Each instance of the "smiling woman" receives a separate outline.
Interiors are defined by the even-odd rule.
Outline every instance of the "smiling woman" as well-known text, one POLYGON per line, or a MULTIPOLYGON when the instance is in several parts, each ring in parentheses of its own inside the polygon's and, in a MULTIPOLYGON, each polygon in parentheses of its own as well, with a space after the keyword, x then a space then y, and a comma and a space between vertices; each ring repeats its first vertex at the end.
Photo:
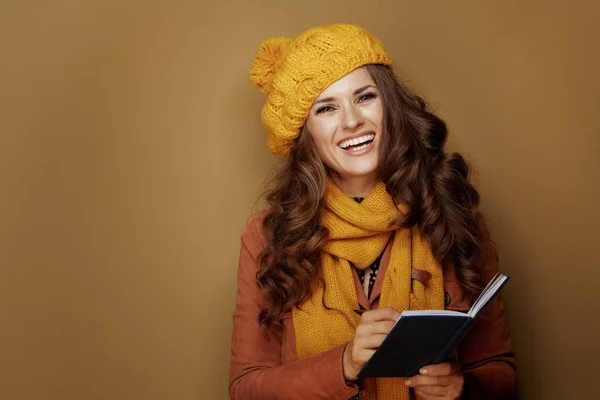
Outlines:
POLYGON ((251 70, 251 81, 268 96, 262 114, 271 152, 287 157, 267 196, 268 210, 250 218, 242 234, 230 370, 230 394, 233 399, 345 399, 361 397, 365 399, 511 399, 515 392, 514 357, 501 299, 495 298, 450 359, 440 364, 426 366, 417 377, 357 379, 358 372, 382 342, 404 309, 466 309, 497 270, 497 254, 478 208, 479 194, 469 181, 469 167, 458 153, 445 153, 447 130, 443 121, 429 110, 422 99, 400 84, 391 69, 392 63, 381 42, 359 26, 337 24, 312 28, 295 39, 271 38, 260 45, 251 70))
POLYGON ((311 135, 321 160, 329 168, 331 177, 341 189, 351 197, 366 197, 377 181, 378 153, 383 113, 383 108, 378 89, 365 67, 361 67, 351 72, 325 89, 311 107, 306 123, 307 128, 311 135))

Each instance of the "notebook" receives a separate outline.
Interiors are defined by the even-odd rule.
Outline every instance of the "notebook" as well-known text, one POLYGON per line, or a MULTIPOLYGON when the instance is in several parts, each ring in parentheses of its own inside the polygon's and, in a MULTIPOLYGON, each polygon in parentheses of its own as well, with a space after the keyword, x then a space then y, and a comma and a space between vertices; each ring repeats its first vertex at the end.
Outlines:
POLYGON ((474 302, 470 310, 466 313, 447 310, 412 310, 404 311, 380 346, 359 372, 358 378, 373 377, 408 377, 417 375, 420 368, 427 365, 443 362, 476 321, 482 310, 489 304, 510 278, 498 272, 474 302))

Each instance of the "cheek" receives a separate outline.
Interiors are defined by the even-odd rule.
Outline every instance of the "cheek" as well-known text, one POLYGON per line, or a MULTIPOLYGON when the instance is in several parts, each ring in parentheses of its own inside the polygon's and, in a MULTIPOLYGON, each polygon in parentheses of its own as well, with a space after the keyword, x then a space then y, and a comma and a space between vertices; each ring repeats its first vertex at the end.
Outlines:
POLYGON ((372 106, 365 109, 365 117, 366 117, 372 122, 378 125, 378 126, 381 125, 382 120, 383 116, 383 108, 382 104, 380 100, 378 100, 378 101, 372 104, 372 106))
POLYGON ((335 124, 332 118, 325 118, 312 120, 307 121, 307 127, 312 136, 313 140, 317 145, 324 144, 330 144, 332 140, 335 133, 335 124))

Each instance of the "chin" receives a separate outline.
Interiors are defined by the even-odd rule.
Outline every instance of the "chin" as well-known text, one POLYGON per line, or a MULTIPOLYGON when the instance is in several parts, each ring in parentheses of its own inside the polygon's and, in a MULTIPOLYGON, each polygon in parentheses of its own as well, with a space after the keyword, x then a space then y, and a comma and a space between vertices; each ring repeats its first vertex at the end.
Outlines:
POLYGON ((361 178, 365 177, 372 176, 376 173, 376 170, 370 170, 368 171, 349 171, 346 175, 347 178, 361 178))
POLYGON ((354 165, 347 165, 346 171, 349 176, 353 176, 360 177, 374 174, 378 168, 378 163, 375 161, 371 162, 357 162, 351 163, 354 165))
POLYGON ((346 169, 344 174, 346 178, 360 177, 364 177, 375 174, 377 170, 377 164, 372 166, 350 167, 346 169))

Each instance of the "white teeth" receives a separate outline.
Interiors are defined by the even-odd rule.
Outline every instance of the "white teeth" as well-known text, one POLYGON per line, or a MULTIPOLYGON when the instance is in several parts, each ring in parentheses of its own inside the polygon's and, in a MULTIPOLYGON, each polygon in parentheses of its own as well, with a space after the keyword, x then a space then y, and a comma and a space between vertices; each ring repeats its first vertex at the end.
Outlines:
MULTIPOLYGON (((360 138, 349 139, 342 141, 339 145, 342 149, 346 149, 350 146, 355 146, 361 143, 362 143, 373 140, 375 136, 374 134, 369 134, 358 137, 360 138)), ((362 146, 356 149, 367 147, 366 146, 366 145, 362 146)))

